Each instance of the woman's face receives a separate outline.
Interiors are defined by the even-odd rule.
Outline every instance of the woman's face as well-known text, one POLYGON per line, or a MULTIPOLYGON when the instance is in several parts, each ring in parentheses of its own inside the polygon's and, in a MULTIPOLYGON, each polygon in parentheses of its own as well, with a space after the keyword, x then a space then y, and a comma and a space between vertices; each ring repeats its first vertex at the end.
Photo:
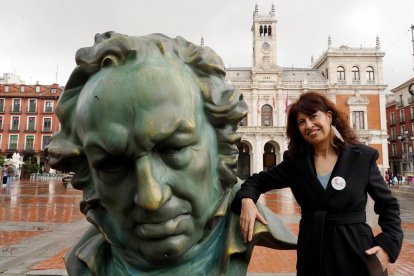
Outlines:
POLYGON ((299 130, 305 141, 307 141, 314 146, 325 143, 330 143, 331 135, 331 130, 332 114, 330 111, 326 112, 318 111, 310 115, 307 115, 302 113, 298 113, 297 117, 297 121, 299 130))

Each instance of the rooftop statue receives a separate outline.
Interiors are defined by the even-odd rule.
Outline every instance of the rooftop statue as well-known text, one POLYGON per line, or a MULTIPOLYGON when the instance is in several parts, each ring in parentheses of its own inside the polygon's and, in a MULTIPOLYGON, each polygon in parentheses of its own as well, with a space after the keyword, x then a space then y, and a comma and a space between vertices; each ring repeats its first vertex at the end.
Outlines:
POLYGON ((61 130, 54 135, 47 149, 52 167, 59 170, 76 172, 71 184, 84 192, 80 208, 91 226, 64 258, 69 275, 245 275, 254 244, 283 249, 295 248, 296 238, 282 222, 262 205, 268 225, 257 223, 253 242, 245 244, 240 232, 238 215, 231 213, 229 205, 240 184, 236 176, 239 136, 236 132, 238 122, 247 114, 248 107, 240 92, 225 81, 225 71, 220 57, 209 48, 197 46, 180 37, 173 39, 161 34, 134 37, 111 32, 95 35, 95 44, 91 47, 79 49, 76 54, 77 66, 72 73, 58 104, 56 112, 61 123, 61 130))

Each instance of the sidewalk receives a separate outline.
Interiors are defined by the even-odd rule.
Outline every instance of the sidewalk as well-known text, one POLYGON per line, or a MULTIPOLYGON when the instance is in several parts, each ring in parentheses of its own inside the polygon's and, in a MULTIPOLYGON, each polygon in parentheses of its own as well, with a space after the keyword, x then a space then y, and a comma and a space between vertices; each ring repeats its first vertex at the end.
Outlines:
MULTIPOLYGON (((67 275, 62 259, 64 255, 72 244, 78 239, 89 224, 79 210, 81 192, 70 188, 65 189, 59 181, 22 181, 14 182, 11 191, 1 190, 0 195, 0 275, 10 276, 23 275, 67 275)), ((296 251, 279 251, 256 246, 248 270, 248 276, 295 276, 296 251)), ((407 198, 402 194, 398 195, 401 206, 401 214, 405 236, 402 252, 397 262, 389 267, 389 276, 414 275, 414 208, 413 199, 407 198)), ((285 190, 270 193, 261 198, 262 202, 279 215, 297 235, 300 210, 289 190, 285 190)), ((367 216, 368 223, 373 226, 375 232, 380 230, 376 223, 376 216, 373 212, 373 203, 369 202, 367 216)))

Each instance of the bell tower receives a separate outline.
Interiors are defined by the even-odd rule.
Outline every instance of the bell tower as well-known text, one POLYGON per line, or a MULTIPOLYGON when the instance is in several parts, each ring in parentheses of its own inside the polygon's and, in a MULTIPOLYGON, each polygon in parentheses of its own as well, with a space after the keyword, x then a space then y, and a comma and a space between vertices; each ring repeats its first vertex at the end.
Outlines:
POLYGON ((277 68, 276 42, 276 25, 277 21, 275 17, 275 9, 274 4, 272 4, 271 11, 266 15, 259 14, 258 5, 255 5, 255 10, 253 14, 253 23, 252 27, 253 39, 253 68, 277 68))

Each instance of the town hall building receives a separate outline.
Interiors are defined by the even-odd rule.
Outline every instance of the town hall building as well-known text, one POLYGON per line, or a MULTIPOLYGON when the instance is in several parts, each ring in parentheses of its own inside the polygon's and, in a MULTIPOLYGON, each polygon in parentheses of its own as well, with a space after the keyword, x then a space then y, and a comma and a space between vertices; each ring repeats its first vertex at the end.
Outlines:
POLYGON ((274 4, 267 14, 260 14, 257 3, 253 15, 253 22, 251 31, 253 32, 253 58, 252 67, 232 68, 226 68, 227 80, 234 86, 242 92, 245 99, 249 106, 249 113, 240 124, 238 131, 242 136, 242 141, 239 146, 238 176, 243 179, 250 175, 272 167, 282 161, 283 152, 287 149, 288 143, 285 132, 286 126, 288 105, 297 99, 300 95, 309 91, 314 91, 324 94, 348 115, 350 125, 356 132, 360 141, 378 150, 380 155, 377 164, 383 173, 388 167, 387 132, 385 110, 386 101, 385 96, 386 85, 383 80, 383 70, 382 66, 385 53, 381 51, 379 39, 377 36, 375 46, 367 48, 362 47, 354 48, 346 46, 335 47, 328 36, 327 48, 317 60, 313 61, 310 68, 298 68, 284 67, 278 63, 277 54, 277 23, 274 4))

